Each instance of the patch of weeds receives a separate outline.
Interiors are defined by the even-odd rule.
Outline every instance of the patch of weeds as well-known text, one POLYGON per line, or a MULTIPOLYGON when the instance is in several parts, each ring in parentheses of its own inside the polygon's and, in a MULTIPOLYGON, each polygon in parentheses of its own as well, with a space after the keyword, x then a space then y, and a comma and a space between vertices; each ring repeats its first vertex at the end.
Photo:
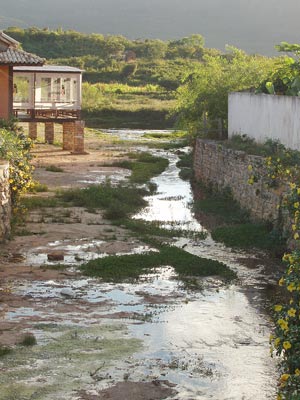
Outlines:
MULTIPOLYGON (((29 229, 24 228, 22 229, 16 229, 14 230, 14 234, 18 236, 30 236, 35 234, 34 232, 27 230, 29 229)), ((40 236, 40 233, 39 234, 40 236)))
POLYGON ((12 351, 12 349, 8 347, 0 345, 0 357, 6 356, 7 355, 11 353, 12 351))
POLYGON ((110 241, 116 241, 117 240, 117 236, 115 234, 110 236, 105 237, 105 240, 110 241))
POLYGON ((29 333, 27 334, 26 334, 22 340, 19 344, 19 345, 23 346, 27 346, 27 347, 36 345, 37 343, 37 341, 34 335, 29 333))
POLYGON ((220 218, 221 222, 226 223, 245 223, 249 222, 249 213, 245 210, 241 209, 238 203, 233 198, 230 189, 226 189, 221 192, 217 192, 206 187, 199 185, 203 193, 204 191, 205 199, 196 200, 193 207, 195 213, 199 212, 210 215, 214 215, 220 218))
POLYGON ((188 181, 192 180, 193 176, 194 176, 193 169, 191 168, 182 167, 179 173, 179 177, 183 180, 188 181))
POLYGON ((246 223, 244 224, 239 224, 217 227, 212 232, 212 238, 217 241, 221 242, 230 247, 245 248, 255 248, 265 250, 275 250, 278 252, 281 248, 283 252, 285 242, 279 235, 274 232, 270 226, 263 224, 246 223))
POLYGON ((80 266, 80 270, 87 276, 100 277, 105 281, 112 282, 119 282, 137 280, 141 274, 149 272, 154 268, 165 266, 172 266, 178 275, 178 278, 190 276, 210 276, 217 275, 222 277, 227 280, 234 279, 237 275, 224 264, 217 261, 201 258, 176 247, 165 245, 158 245, 158 252, 150 252, 143 254, 136 254, 117 256, 110 256, 103 258, 92 260, 80 266))
MULTIPOLYGON (((64 270, 70 267, 70 266, 63 264, 55 264, 53 265, 47 264, 40 266, 40 269, 45 270, 49 269, 52 270, 56 270, 61 271, 59 270, 64 270)), ((76 260, 76 257, 75 258, 76 260)))
POLYGON ((60 206, 61 204, 57 198, 53 197, 36 197, 30 196, 32 197, 23 197, 21 201, 23 207, 24 206, 27 210, 31 210, 39 208, 52 208, 60 206))
POLYGON ((150 147, 154 147, 163 149, 165 150, 180 149, 182 148, 191 145, 190 140, 187 136, 186 138, 175 141, 173 141, 166 143, 159 143, 155 145, 150 145, 150 147))
POLYGON ((103 232, 108 233, 114 233, 115 231, 115 229, 111 228, 107 227, 109 228, 105 228, 104 227, 103 232))
POLYGON ((206 238, 207 235, 206 232, 200 231, 201 232, 195 231, 191 231, 180 229, 166 229, 161 227, 161 222, 157 221, 147 221, 135 219, 124 219, 118 222, 118 224, 123 226, 132 231, 139 234, 139 236, 146 235, 164 237, 172 238, 177 237, 185 237, 202 240, 206 238))
POLYGON ((173 132, 150 132, 146 133, 142 136, 143 138, 152 139, 158 139, 169 140, 181 138, 185 138, 188 134, 187 132, 183 131, 175 131, 173 132))
POLYGON ((114 165, 123 168, 130 169, 132 172, 129 178, 130 182, 139 184, 148 182, 151 178, 160 174, 166 169, 169 163, 167 159, 160 157, 154 156, 149 153, 145 152, 139 153, 128 153, 127 156, 131 160, 126 160, 114 163, 114 165))
POLYGON ((229 140, 222 142, 225 147, 246 152, 248 154, 256 155, 264 157, 274 157, 279 158, 282 164, 286 166, 300 165, 300 153, 298 150, 294 150, 286 148, 279 140, 268 139, 263 143, 257 143, 255 139, 251 138, 246 135, 233 135, 229 140))
POLYGON ((188 181, 192 179, 193 177, 193 155, 190 151, 190 153, 183 154, 178 157, 180 158, 176 165, 180 170, 179 175, 182 180, 186 180, 188 181))
POLYGON ((38 323, 34 325, 34 328, 38 330, 41 330, 62 329, 62 328, 59 324, 55 323, 38 323))
POLYGON ((55 166, 56 165, 50 165, 46 167, 45 170, 49 172, 58 172, 56 173, 64 172, 63 168, 55 166))
POLYGON ((230 189, 225 190, 221 192, 217 192, 210 188, 203 186, 200 182, 199 186, 201 191, 205 195, 205 199, 197 200, 194 205, 194 211, 209 215, 213 215, 218 217, 220 225, 212 230, 212 238, 216 241, 223 243, 227 246, 246 249, 255 248, 269 251, 275 255, 281 254, 284 250, 287 241, 269 224, 263 223, 251 223, 248 211, 241 208, 239 204, 233 199, 230 189))
POLYGON ((34 193, 47 192, 48 190, 48 186, 45 184, 41 184, 40 182, 34 181, 36 182, 33 182, 29 190, 29 192, 34 193))
POLYGON ((156 184, 153 182, 149 182, 147 185, 148 191, 149 189, 149 194, 152 195, 156 193, 157 191, 157 184, 156 184))
POLYGON ((146 205, 146 201, 143 198, 148 192, 143 189, 140 189, 124 185, 119 185, 118 187, 114 187, 107 181, 105 184, 92 186, 85 189, 73 189, 60 193, 59 198, 66 202, 71 202, 74 206, 85 207, 90 210, 93 209, 95 210, 100 208, 105 210, 104 217, 110 219, 114 220, 123 218, 138 211, 140 209, 146 205))

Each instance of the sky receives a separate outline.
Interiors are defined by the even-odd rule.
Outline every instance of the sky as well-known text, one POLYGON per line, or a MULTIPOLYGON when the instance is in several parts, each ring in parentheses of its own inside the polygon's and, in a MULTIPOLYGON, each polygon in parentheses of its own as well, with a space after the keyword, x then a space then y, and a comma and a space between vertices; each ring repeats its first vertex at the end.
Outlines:
POLYGON ((207 47, 213 47, 224 50, 226 43, 243 49, 251 53, 275 54, 274 45, 284 41, 295 43, 300 43, 299 17, 300 9, 300 0, 294 0, 126 0, 0 0, 0 30, 10 26, 30 27, 30 26, 71 29, 86 33, 121 34, 131 39, 146 38, 156 38, 165 40, 181 38, 197 32, 204 36, 207 47))

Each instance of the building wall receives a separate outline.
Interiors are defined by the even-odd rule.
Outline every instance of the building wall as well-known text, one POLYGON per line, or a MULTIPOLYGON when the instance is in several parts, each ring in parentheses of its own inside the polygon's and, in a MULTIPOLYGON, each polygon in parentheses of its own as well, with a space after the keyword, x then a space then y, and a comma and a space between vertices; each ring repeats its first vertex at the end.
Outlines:
POLYGON ((203 182, 208 185, 210 184, 217 189, 221 191, 230 187, 233 196, 243 208, 248 210, 253 219, 275 222, 279 219, 279 210, 277 206, 281 203, 282 195, 282 189, 277 191, 267 188, 263 179, 258 179, 258 181, 252 185, 248 184, 248 180, 252 174, 258 177, 263 177, 265 173, 264 161, 262 157, 248 155, 244 152, 225 148, 219 142, 197 139, 194 154, 194 169, 196 179, 203 182), (249 172, 248 165, 253 166, 253 171, 249 172))
POLYGON ((9 164, 5 161, 0 160, 0 242, 4 240, 9 236, 10 232, 11 207, 10 195, 9 178, 9 164))
POLYGON ((0 118, 5 118, 5 119, 9 118, 12 112, 12 100, 11 95, 12 97, 11 89, 12 81, 9 81, 12 79, 11 74, 11 67, 7 66, 1 66, 0 64, 0 118))
POLYGON ((228 129, 229 138, 235 134, 245 134, 259 142, 263 142, 269 138, 278 140, 287 147, 293 149, 300 150, 300 97, 285 96, 261 94, 245 93, 230 93, 229 98, 228 129))

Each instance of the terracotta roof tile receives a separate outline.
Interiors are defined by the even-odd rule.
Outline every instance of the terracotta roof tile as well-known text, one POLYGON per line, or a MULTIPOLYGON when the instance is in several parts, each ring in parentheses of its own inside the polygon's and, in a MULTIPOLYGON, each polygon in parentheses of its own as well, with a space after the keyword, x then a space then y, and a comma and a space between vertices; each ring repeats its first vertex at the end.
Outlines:
POLYGON ((2 64, 9 65, 40 65, 44 64, 45 60, 33 54, 20 50, 11 47, 4 51, 0 52, 0 65, 4 65, 2 64))

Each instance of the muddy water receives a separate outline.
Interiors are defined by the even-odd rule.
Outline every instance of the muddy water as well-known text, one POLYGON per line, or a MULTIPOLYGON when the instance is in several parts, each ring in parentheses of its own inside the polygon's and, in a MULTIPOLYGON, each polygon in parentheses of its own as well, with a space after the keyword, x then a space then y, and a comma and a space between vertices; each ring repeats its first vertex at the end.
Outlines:
MULTIPOLYGON (((22 297, 23 301, 6 311, 5 318, 9 323, 19 322, 24 329, 34 333, 39 344, 31 348, 23 348, 0 360, 0 399, 80 400, 79 389, 92 396, 98 395, 102 390, 119 382, 128 381, 138 382, 165 381, 175 384, 176 395, 169 398, 184 400, 212 399, 221 400, 254 400, 274 399, 276 390, 276 365, 269 355, 268 337, 271 329, 269 319, 261 306, 265 303, 264 288, 269 282, 276 281, 277 277, 267 273, 265 264, 257 255, 234 251, 214 242, 208 233, 206 240, 177 239, 176 244, 191 253, 225 262, 239 274, 238 282, 226 287, 216 279, 209 278, 202 281, 202 290, 196 292, 187 288, 177 279, 174 270, 169 267, 160 268, 142 277, 138 283, 113 285, 96 280, 74 277, 62 280, 34 281, 16 281, 9 287, 13 294, 22 297), (255 268, 248 269, 246 265, 250 257, 255 268)), ((193 216, 190 207, 192 196, 190 185, 179 178, 176 164, 178 157, 172 152, 154 151, 170 159, 169 168, 160 176, 153 180, 158 186, 158 193, 148 198, 149 206, 134 218, 161 221, 162 225, 197 231, 205 229, 193 216)), ((25 255, 25 262, 37 265, 50 263, 45 255, 49 249, 67 252, 66 262, 72 266, 83 260, 92 259, 100 255, 103 242, 78 239, 78 243, 51 242, 47 248, 37 248, 25 255)), ((134 132, 123 131, 119 134, 123 140, 142 137, 143 131, 134 132)), ((136 252, 148 251, 137 246, 136 252)), ((135 399, 132 393, 127 399, 135 399)))

